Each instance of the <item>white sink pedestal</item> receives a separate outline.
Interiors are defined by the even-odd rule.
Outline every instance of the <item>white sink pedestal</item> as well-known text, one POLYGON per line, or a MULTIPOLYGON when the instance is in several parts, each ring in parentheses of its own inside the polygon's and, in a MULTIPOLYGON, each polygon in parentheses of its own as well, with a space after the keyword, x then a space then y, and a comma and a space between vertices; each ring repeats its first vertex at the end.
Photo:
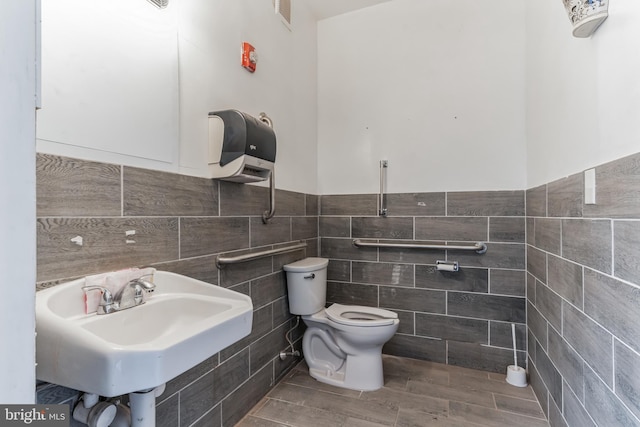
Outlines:
POLYGON ((164 386, 146 391, 129 393, 129 399, 131 414, 131 427, 156 427, 156 415, 155 411, 156 403, 156 396, 160 395, 164 390, 164 386), (160 393, 155 393, 157 389, 160 393))

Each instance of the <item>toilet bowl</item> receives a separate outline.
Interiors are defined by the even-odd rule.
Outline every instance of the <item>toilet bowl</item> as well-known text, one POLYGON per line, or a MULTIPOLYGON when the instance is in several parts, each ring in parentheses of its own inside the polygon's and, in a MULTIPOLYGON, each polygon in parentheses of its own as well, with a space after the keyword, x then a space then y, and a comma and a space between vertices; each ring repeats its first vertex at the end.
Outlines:
POLYGON ((368 391, 379 389, 384 385, 382 358, 382 346, 396 333, 399 323, 398 316, 394 312, 373 307, 335 304, 325 308, 326 298, 326 272, 328 260, 321 258, 308 258, 283 266, 287 276, 290 312, 300 315, 307 327, 303 337, 303 352, 311 376, 321 382, 348 389, 368 391))

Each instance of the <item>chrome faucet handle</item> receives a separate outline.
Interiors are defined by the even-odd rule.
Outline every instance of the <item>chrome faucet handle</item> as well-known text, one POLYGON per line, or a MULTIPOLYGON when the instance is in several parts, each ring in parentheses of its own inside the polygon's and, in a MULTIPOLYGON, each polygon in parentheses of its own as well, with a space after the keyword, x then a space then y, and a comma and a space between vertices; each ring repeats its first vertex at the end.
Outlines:
POLYGON ((143 303, 143 292, 150 293, 154 291, 156 286, 153 282, 143 279, 145 277, 153 277, 152 273, 147 275, 144 275, 130 282, 135 283, 135 296, 134 298, 136 306, 143 303))
POLYGON ((102 294, 102 297, 97 310, 97 314, 107 314, 117 310, 115 306, 114 308, 114 303, 112 294, 110 290, 104 287, 95 285, 91 285, 89 286, 83 286, 82 289, 86 291, 96 290, 100 290, 102 294))
POLYGON ((147 274, 141 275, 138 279, 138 280, 142 280, 149 281, 150 283, 154 283, 152 281, 144 279, 146 278, 150 278, 152 280, 154 276, 154 273, 149 273, 147 274))
POLYGON ((128 286, 133 286, 134 291, 133 302, 134 300, 134 305, 139 305, 143 303, 143 288, 140 283, 140 279, 135 279, 137 280, 132 280, 128 286))
POLYGON ((153 292, 155 289, 156 285, 152 282, 148 280, 147 280, 143 278, 149 277, 153 278, 153 274, 145 274, 147 275, 143 275, 138 278, 131 281, 130 280, 130 284, 133 283, 137 285, 144 291, 148 293, 153 292))
POLYGON ((115 302, 118 306, 118 310, 121 310, 137 306, 144 303, 143 294, 144 292, 151 293, 155 288, 155 284, 141 278, 146 276, 141 276, 140 278, 134 279, 128 282, 118 291, 114 297, 115 302))

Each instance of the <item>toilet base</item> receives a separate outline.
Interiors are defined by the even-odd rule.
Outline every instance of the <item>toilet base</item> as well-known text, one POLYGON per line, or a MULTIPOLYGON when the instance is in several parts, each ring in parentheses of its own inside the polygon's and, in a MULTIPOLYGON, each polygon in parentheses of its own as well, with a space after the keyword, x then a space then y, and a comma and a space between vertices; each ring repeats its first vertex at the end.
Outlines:
POLYGON ((320 382, 340 387, 343 387, 344 381, 344 370, 339 371, 335 371, 325 370, 319 369, 309 368, 309 372, 310 376, 320 382))
POLYGON ((331 385, 352 390, 365 391, 372 391, 380 389, 384 386, 384 381, 381 351, 375 354, 348 355, 344 364, 337 370, 309 367, 309 375, 320 382, 331 385))
POLYGON ((382 346, 395 334, 399 323, 398 318, 386 325, 373 326, 347 325, 328 319, 325 309, 311 315, 303 315, 302 318, 307 327, 302 340, 303 353, 308 366, 310 375, 320 382, 347 389, 362 391, 371 391, 383 388, 384 382, 382 355, 382 346))

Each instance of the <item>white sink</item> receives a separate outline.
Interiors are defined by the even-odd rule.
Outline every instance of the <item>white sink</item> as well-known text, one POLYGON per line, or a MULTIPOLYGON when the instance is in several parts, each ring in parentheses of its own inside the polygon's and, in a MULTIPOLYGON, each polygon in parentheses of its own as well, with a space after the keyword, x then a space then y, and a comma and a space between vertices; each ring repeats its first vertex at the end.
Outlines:
POLYGON ((252 301, 246 295, 184 276, 157 270, 154 276, 155 290, 143 305, 110 314, 85 314, 83 279, 68 282, 36 293, 36 375, 38 379, 83 391, 109 397, 150 389, 165 383, 249 334, 252 326, 252 301))

